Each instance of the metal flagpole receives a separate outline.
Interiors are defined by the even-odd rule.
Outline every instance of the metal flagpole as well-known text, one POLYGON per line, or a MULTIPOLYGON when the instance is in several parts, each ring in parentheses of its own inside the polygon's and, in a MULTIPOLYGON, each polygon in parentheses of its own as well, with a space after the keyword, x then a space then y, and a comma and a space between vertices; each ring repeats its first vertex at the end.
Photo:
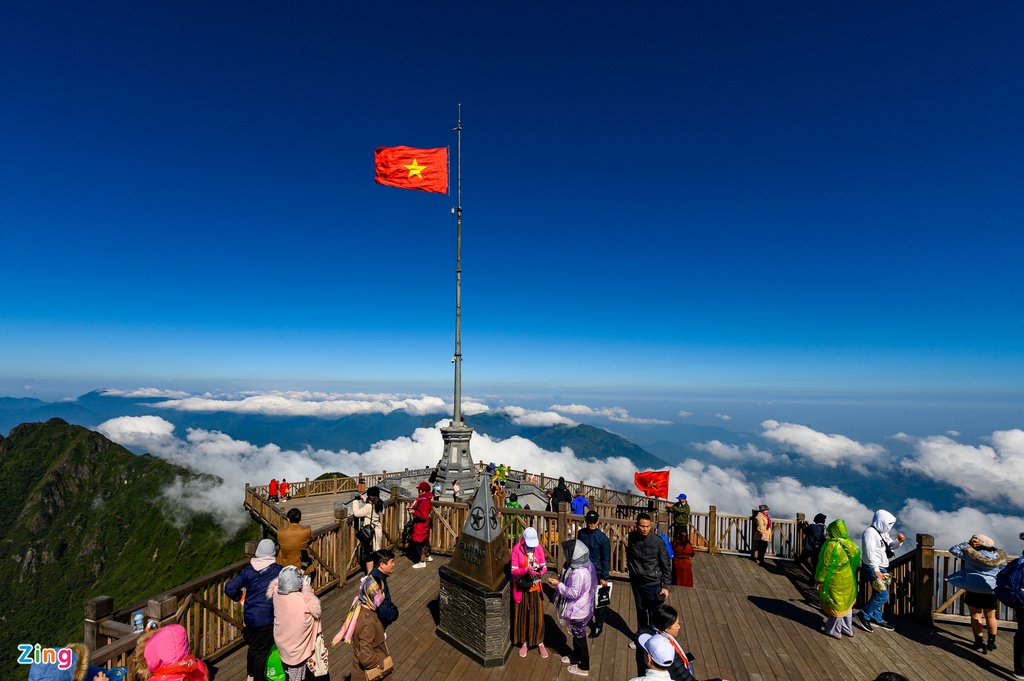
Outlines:
POLYGON ((453 425, 457 427, 462 426, 461 407, 461 364, 462 360, 461 345, 461 226, 462 218, 461 191, 461 102, 458 106, 458 125, 452 130, 457 132, 457 204, 456 208, 457 220, 457 251, 456 274, 456 290, 455 353, 453 359, 455 367, 453 425))

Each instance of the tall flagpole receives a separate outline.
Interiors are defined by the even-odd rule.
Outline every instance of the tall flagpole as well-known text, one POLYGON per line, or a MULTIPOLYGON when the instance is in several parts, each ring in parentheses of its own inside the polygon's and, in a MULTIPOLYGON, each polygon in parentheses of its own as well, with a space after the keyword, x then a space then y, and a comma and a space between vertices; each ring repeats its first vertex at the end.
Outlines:
POLYGON ((452 130, 457 132, 457 204, 456 208, 457 220, 457 248, 456 281, 455 352, 453 362, 455 366, 453 426, 458 427, 462 425, 461 409, 461 364, 462 360, 461 345, 461 238, 462 234, 461 181, 461 102, 458 106, 458 125, 452 130))
POLYGON ((460 480, 460 484, 468 492, 477 487, 477 475, 470 451, 470 442, 473 431, 464 424, 461 409, 461 364, 462 360, 461 345, 461 234, 462 230, 461 183, 461 104, 459 104, 458 126, 451 130, 458 133, 457 182, 457 207, 454 209, 457 215, 456 300, 456 318, 455 353, 452 361, 455 367, 454 402, 453 420, 449 427, 442 427, 441 432, 444 445, 442 457, 438 464, 436 479, 442 482, 460 480))

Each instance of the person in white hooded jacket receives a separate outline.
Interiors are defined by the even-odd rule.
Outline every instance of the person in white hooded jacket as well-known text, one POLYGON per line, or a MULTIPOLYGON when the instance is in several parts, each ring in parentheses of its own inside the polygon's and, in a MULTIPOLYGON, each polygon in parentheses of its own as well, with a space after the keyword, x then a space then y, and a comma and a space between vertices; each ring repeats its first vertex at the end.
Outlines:
MULTIPOLYGON (((888 511, 880 509, 874 513, 871 524, 862 534, 862 562, 861 567, 862 579, 872 582, 885 579, 891 554, 903 544, 905 536, 899 532, 894 540, 889 533, 897 522, 896 517, 888 511)), ((861 628, 870 633, 875 626, 891 632, 894 628, 883 619, 882 609, 888 598, 888 589, 875 589, 870 599, 860 611, 858 618, 861 628)))

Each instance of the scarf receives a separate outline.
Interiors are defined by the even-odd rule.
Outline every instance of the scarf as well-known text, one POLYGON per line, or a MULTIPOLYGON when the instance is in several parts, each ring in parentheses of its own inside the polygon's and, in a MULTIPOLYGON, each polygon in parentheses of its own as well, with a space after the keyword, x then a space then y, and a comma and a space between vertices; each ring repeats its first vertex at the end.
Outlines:
POLYGON ((351 644, 360 611, 363 607, 375 611, 384 599, 384 594, 380 584, 371 575, 367 575, 361 581, 349 612, 341 628, 332 640, 332 645, 342 642, 351 644))

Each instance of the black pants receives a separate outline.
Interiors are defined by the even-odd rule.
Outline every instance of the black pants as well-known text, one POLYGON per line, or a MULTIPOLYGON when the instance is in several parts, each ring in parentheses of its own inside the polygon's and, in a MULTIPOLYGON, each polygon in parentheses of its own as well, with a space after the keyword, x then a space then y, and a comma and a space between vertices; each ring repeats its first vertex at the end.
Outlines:
POLYGON ((274 643, 273 624, 256 627, 246 626, 243 630, 243 637, 248 647, 246 660, 247 664, 247 674, 253 677, 254 681, 265 681, 265 675, 267 659, 274 643))
POLYGON ((661 585, 659 582, 645 584, 631 583, 637 615, 637 629, 640 630, 651 625, 650 616, 652 610, 661 603, 660 595, 661 585))
POLYGON ((415 542, 410 540, 408 547, 410 559, 411 559, 413 563, 419 563, 423 561, 429 541, 425 542, 415 542))
POLYGON ((768 542, 763 540, 755 540, 754 543, 753 558, 759 563, 763 564, 763 563, 768 546, 768 542))
POLYGON ((1019 609, 1015 611, 1015 618, 1018 624, 1013 643, 1013 656, 1014 674, 1024 674, 1024 616, 1024 611, 1019 609))
POLYGON ((609 609, 609 607, 602 607, 594 610, 593 623, 595 627, 603 627, 605 623, 607 616, 607 612, 609 609))
POLYGON ((586 636, 578 637, 573 636, 574 649, 570 659, 577 661, 577 668, 584 671, 589 670, 590 658, 588 644, 586 636))

